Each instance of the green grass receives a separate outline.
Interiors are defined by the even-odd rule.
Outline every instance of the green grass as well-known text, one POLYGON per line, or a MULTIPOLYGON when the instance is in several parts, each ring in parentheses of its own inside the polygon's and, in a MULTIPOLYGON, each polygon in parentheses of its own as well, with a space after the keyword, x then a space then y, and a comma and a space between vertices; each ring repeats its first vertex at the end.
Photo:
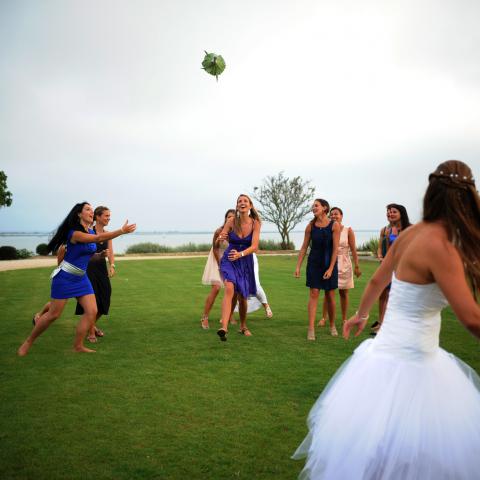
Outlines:
MULTIPOLYGON (((227 343, 221 343, 215 334, 220 304, 218 300, 211 317, 211 331, 201 331, 199 321, 208 288, 199 284, 205 259, 158 260, 118 262, 118 275, 114 278, 111 315, 100 324, 107 334, 97 346, 97 353, 90 355, 73 354, 71 350, 76 319, 73 314, 74 302, 70 301, 64 314, 37 342, 25 358, 16 358, 15 351, 30 331, 30 317, 49 298, 49 269, 22 270, 0 273, 0 362, 0 478, 11 479, 291 479, 297 476, 303 464, 289 459, 306 433, 305 419, 310 408, 330 377, 366 335, 351 341, 330 337, 325 329, 318 331, 316 343, 306 341, 306 307, 308 292, 303 280, 293 279, 296 257, 260 257, 261 278, 275 316, 268 321, 260 311, 250 316, 251 339, 238 335, 232 326, 227 343)), ((444 315, 441 344, 454 353, 479 371, 478 345, 447 309, 444 315)), ((372 262, 362 262, 364 274, 351 294, 351 311, 355 309, 364 284, 377 266, 372 262)))

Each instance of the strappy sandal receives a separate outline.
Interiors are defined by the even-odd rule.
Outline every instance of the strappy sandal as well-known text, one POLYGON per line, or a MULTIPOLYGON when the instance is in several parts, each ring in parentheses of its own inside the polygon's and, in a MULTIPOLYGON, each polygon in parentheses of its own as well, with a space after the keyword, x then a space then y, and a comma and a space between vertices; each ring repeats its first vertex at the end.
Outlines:
POLYGON ((243 335, 246 336, 252 336, 252 334, 248 328, 242 328, 242 329, 238 331, 238 333, 243 335))
POLYGON ((224 342, 227 341, 227 331, 222 328, 218 329, 220 330, 217 330, 217 335, 219 336, 220 340, 224 342))
POLYGON ((271 318, 273 317, 273 313, 269 305, 267 304, 266 308, 265 306, 265 311, 267 318, 271 318))
POLYGON ((311 341, 315 341, 316 340, 315 331, 309 329, 307 333, 307 340, 311 341))
POLYGON ((203 315, 200 321, 201 323, 201 328, 205 330, 209 329, 208 316, 209 315, 203 315))
POLYGON ((95 328, 95 336, 98 337, 102 337, 104 336, 104 332, 100 329, 96 327, 95 328))
POLYGON ((323 319, 320 319, 317 325, 317 326, 321 327, 325 327, 326 326, 326 322, 325 318, 321 318, 323 319))
POLYGON ((334 326, 330 328, 330 332, 331 336, 336 337, 338 337, 338 332, 335 326, 334 326))
POLYGON ((87 335, 87 340, 91 343, 97 343, 97 338, 94 334, 93 336, 89 335, 88 337, 87 335))

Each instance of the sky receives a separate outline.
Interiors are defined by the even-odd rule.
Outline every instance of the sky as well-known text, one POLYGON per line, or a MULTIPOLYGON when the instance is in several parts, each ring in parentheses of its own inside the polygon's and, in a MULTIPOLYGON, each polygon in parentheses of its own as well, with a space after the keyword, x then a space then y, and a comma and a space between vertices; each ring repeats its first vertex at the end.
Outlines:
POLYGON ((378 229, 385 224, 385 205, 393 202, 405 205, 413 222, 419 220, 428 175, 442 161, 453 158, 465 161, 480 178, 480 28, 480 2, 473 0, 295 0, 173 0, 169 1, 123 0, 0 0, 0 169, 8 175, 8 188, 13 194, 13 206, 0 209, 0 232, 53 230, 77 201, 110 207, 114 228, 128 218, 141 231, 210 231, 222 223, 224 212, 233 207, 239 193, 251 193, 266 177, 283 171, 287 177, 300 176, 316 187, 316 196, 344 209, 344 223, 356 229, 378 229), (223 55, 228 67, 217 81, 200 68, 205 50, 223 55))

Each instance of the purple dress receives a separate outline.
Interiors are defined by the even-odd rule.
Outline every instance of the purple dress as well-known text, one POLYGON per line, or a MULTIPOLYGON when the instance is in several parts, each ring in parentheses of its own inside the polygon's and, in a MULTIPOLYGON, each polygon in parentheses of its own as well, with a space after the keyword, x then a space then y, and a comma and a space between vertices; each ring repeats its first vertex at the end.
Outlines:
POLYGON ((254 271, 253 255, 247 255, 234 261, 228 259, 229 252, 233 249, 240 252, 250 247, 252 243, 253 231, 244 238, 240 237, 232 230, 229 234, 229 244, 222 257, 220 264, 221 273, 225 281, 229 281, 233 283, 235 288, 235 292, 245 298, 256 295, 256 285, 254 271))

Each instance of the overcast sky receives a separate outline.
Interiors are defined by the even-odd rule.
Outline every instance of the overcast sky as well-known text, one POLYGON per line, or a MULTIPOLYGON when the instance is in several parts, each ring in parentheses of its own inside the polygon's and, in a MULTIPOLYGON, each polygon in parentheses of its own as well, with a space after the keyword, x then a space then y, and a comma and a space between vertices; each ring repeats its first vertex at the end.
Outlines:
POLYGON ((298 175, 313 182, 317 196, 345 209, 345 223, 359 229, 379 229, 385 222, 385 204, 392 202, 405 204, 413 220, 419 220, 427 176, 443 159, 458 158, 468 163, 480 178, 480 3, 476 0, 351 0, 210 0, 132 1, 78 0, 0 0, 0 169, 7 174, 14 205, 0 210, 0 231, 52 231, 76 202, 84 201, 112 208, 112 228, 127 218, 137 222, 139 230, 211 230, 220 224, 226 209, 233 207, 238 193, 250 193, 267 176, 283 170, 288 177, 298 175), (222 54, 228 66, 217 82, 200 68, 205 50, 222 54))

